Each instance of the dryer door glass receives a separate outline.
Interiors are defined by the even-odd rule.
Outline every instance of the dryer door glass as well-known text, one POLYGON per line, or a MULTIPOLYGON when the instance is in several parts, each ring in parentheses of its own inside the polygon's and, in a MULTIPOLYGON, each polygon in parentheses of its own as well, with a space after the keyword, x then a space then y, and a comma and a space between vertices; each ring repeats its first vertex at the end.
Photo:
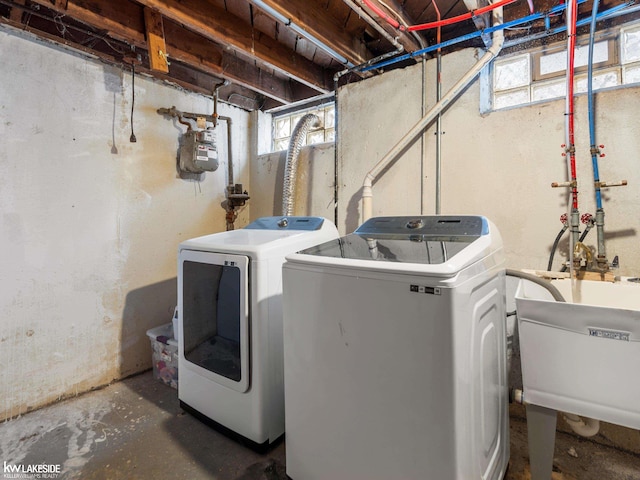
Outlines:
MULTIPOLYGON (((226 259, 219 262, 204 262, 185 259, 182 263, 182 284, 183 332, 184 358, 189 362, 215 374, 219 382, 243 391, 245 388, 238 388, 240 383, 247 384, 248 374, 244 374, 243 370, 249 371, 246 362, 248 349, 245 341, 247 328, 246 313, 246 265, 246 257, 241 257, 245 262, 226 259)), ((212 260, 219 255, 210 255, 207 260, 212 260)))

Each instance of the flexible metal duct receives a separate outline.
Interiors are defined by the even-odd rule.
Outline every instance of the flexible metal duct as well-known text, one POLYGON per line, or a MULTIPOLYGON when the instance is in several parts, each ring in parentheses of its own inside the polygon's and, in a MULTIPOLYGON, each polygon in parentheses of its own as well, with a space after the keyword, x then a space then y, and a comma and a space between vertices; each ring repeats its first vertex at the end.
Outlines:
POLYGON ((297 169, 299 155, 308 131, 309 127, 317 127, 320 123, 319 117, 314 114, 307 114, 300 119, 293 131, 287 152, 283 188, 283 202, 282 215, 287 216, 293 215, 294 201, 296 183, 297 169))

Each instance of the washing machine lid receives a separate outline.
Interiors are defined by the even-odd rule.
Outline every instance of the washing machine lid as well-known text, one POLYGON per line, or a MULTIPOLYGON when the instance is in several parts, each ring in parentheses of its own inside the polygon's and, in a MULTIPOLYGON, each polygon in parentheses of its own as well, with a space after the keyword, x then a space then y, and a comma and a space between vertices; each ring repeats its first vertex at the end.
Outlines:
POLYGON ((300 251, 300 255, 288 256, 288 260, 301 260, 301 256, 306 255, 318 258, 323 258, 326 263, 334 264, 333 259, 353 267, 373 268, 387 270, 417 270, 441 276, 449 276, 485 257, 501 247, 500 236, 490 222, 483 216, 439 216, 395 217, 378 217, 368 220, 352 234, 300 251))
POLYGON ((260 218, 242 229, 228 231, 203 236, 187 240, 180 244, 179 251, 188 250, 228 253, 241 253, 256 259, 263 257, 283 256, 288 253, 294 252, 339 236, 334 224, 330 221, 321 217, 303 217, 281 216, 260 218))

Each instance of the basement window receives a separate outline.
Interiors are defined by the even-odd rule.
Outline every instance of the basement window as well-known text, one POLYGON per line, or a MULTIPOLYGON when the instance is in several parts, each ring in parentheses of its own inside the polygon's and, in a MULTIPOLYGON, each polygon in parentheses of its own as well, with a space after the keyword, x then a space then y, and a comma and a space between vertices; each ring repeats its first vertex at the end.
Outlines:
POLYGON ((303 145, 309 145, 332 142, 335 142, 335 105, 332 103, 330 104, 303 110, 283 115, 274 116, 272 125, 273 133, 273 141, 272 150, 275 151, 287 150, 293 132, 300 119, 309 113, 317 115, 320 120, 320 126, 315 128, 309 128, 306 136, 303 140, 303 145))
MULTIPOLYGON (((491 93, 491 107, 484 99, 482 111, 498 110, 554 100, 565 97, 566 93, 566 82, 565 78, 567 58, 566 42, 560 42, 515 55, 505 56, 494 61, 491 75, 485 76, 485 81, 491 83, 491 87, 483 90, 491 93)), ((613 88, 640 83, 640 22, 616 30, 598 33, 594 45, 594 67, 593 84, 594 90, 599 90, 613 88)), ((588 36, 579 39, 575 54, 575 93, 587 93, 588 36)))

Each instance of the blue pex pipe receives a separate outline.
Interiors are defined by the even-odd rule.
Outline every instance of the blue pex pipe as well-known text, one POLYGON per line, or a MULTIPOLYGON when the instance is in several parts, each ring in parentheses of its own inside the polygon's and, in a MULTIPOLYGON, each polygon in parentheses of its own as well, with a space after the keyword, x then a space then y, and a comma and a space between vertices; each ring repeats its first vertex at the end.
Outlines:
POLYGON ((590 28, 588 67, 588 115, 591 152, 593 171, 594 182, 596 185, 595 191, 596 201, 596 206, 598 210, 602 210, 602 200, 600 187, 598 186, 599 176, 598 155, 595 128, 595 117, 593 85, 593 59, 596 23, 597 14, 599 6, 599 0, 594 0, 590 28))
MULTIPOLYGON (((535 13, 506 23, 468 34, 406 54, 387 60, 356 70, 364 72, 381 68, 403 61, 410 59, 459 43, 479 37, 484 34, 488 34, 537 20, 546 19, 565 10, 566 8, 566 3, 556 6, 545 12, 535 13)), ((615 13, 617 13, 629 6, 633 5, 634 1, 630 1, 611 8, 598 14, 596 20, 602 20, 615 13)), ((530 37, 526 37, 526 41, 536 38, 549 36, 566 31, 566 24, 553 29, 549 29, 540 35, 535 35, 530 37)), ((576 26, 583 26, 589 23, 592 19, 588 18, 578 22, 576 26)), ((579 0, 578 5, 586 3, 586 0, 579 0)))

